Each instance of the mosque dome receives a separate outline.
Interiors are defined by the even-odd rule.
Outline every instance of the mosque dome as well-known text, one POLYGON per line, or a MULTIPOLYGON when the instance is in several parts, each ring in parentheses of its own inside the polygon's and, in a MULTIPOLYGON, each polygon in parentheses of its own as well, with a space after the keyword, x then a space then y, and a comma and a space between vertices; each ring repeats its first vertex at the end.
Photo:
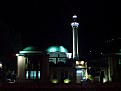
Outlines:
POLYGON ((46 51, 49 52, 63 52, 68 53, 68 51, 65 47, 61 46, 51 46, 47 48, 46 51))
POLYGON ((30 46, 29 46, 25 48, 21 51, 19 51, 19 54, 23 54, 21 55, 26 54, 37 53, 41 53, 43 52, 39 50, 38 47, 30 46))
POLYGON ((32 46, 29 46, 25 48, 24 47, 23 51, 33 51, 38 50, 36 48, 32 46))

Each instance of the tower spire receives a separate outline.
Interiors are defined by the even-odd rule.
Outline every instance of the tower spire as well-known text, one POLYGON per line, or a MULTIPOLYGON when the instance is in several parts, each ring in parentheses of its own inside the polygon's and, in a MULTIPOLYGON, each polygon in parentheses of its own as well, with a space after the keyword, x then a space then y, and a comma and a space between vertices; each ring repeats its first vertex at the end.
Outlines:
POLYGON ((73 59, 79 60, 78 46, 78 28, 79 24, 80 23, 76 22, 77 18, 77 16, 75 15, 72 17, 73 21, 71 24, 72 28, 73 40, 73 59))

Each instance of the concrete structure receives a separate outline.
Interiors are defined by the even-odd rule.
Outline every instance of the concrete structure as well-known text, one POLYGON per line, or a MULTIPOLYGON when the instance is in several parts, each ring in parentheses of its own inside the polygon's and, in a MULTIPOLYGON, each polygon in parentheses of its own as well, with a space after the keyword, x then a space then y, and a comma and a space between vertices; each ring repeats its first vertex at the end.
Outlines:
POLYGON ((78 28, 79 24, 80 23, 76 22, 77 16, 75 14, 73 17, 73 22, 71 23, 73 36, 73 59, 79 60, 78 46, 78 28))

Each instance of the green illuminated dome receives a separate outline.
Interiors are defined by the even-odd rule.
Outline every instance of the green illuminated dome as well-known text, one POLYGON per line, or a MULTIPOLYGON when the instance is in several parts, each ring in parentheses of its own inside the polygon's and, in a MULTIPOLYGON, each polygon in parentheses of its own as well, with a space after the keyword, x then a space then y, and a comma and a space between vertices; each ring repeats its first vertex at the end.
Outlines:
POLYGON ((36 51, 37 49, 36 48, 32 46, 29 46, 25 48, 24 47, 23 51, 36 51))
POLYGON ((50 46, 49 49, 48 47, 46 51, 49 52, 66 52, 67 54, 68 51, 65 47, 61 46, 50 46))

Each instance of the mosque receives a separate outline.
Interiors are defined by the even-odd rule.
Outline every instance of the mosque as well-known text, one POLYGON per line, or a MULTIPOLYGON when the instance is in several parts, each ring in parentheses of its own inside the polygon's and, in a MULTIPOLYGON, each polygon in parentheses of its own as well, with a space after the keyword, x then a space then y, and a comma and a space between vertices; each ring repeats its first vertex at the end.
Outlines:
MULTIPOLYGON (((100 68, 100 69, 97 76, 96 75, 93 81, 95 80, 98 82, 103 82, 101 83, 108 82, 117 81, 121 81, 121 77, 120 79, 121 74, 120 74, 121 72, 118 72, 118 71, 121 67, 121 52, 115 53, 104 54, 101 58, 97 59, 91 60, 92 64, 90 66, 90 63, 84 60, 79 59, 78 46, 78 29, 79 23, 77 22, 76 21, 77 16, 75 14, 73 17, 73 21, 71 24, 72 28, 73 40, 73 49, 72 53, 69 53, 67 49, 63 46, 62 45, 58 46, 51 46, 47 48, 44 52, 40 50, 35 47, 31 46, 24 48, 21 52, 20 50, 18 55, 17 53, 17 72, 18 82, 30 82, 35 81, 49 83, 47 82, 56 83, 81 83, 87 81, 87 79, 90 79, 90 75, 88 71, 88 69, 94 68, 100 68), (97 65, 94 65, 95 64, 97 65)), ((95 69, 91 71, 95 72, 94 71, 95 69)))
POLYGON ((20 50, 18 55, 17 53, 17 77, 20 79, 18 80, 19 82, 26 81, 33 81, 48 82, 57 83, 59 82, 68 83, 72 82, 81 83, 81 82, 86 80, 88 75, 87 74, 87 62, 83 61, 84 60, 79 60, 78 45, 78 29, 79 23, 77 22, 76 21, 77 16, 75 15, 74 14, 73 19, 74 21, 71 23, 73 36, 73 53, 69 53, 67 49, 65 47, 61 46, 51 46, 44 51, 46 52, 43 52, 32 46, 31 46, 24 48, 21 52, 20 50))
POLYGON ((32 46, 28 46, 30 47, 27 47, 21 51, 20 50, 19 55, 17 55, 18 60, 17 61, 17 75, 19 78, 19 80, 20 82, 25 81, 33 81, 37 80, 41 82, 48 82, 57 83, 59 82, 68 83, 72 81, 74 82, 81 83, 81 81, 87 80, 86 79, 87 75, 87 62, 83 61, 82 61, 71 59, 72 53, 68 53, 68 50, 62 46, 53 46, 49 47, 46 51, 48 52, 43 52, 38 50, 34 47, 32 46))

